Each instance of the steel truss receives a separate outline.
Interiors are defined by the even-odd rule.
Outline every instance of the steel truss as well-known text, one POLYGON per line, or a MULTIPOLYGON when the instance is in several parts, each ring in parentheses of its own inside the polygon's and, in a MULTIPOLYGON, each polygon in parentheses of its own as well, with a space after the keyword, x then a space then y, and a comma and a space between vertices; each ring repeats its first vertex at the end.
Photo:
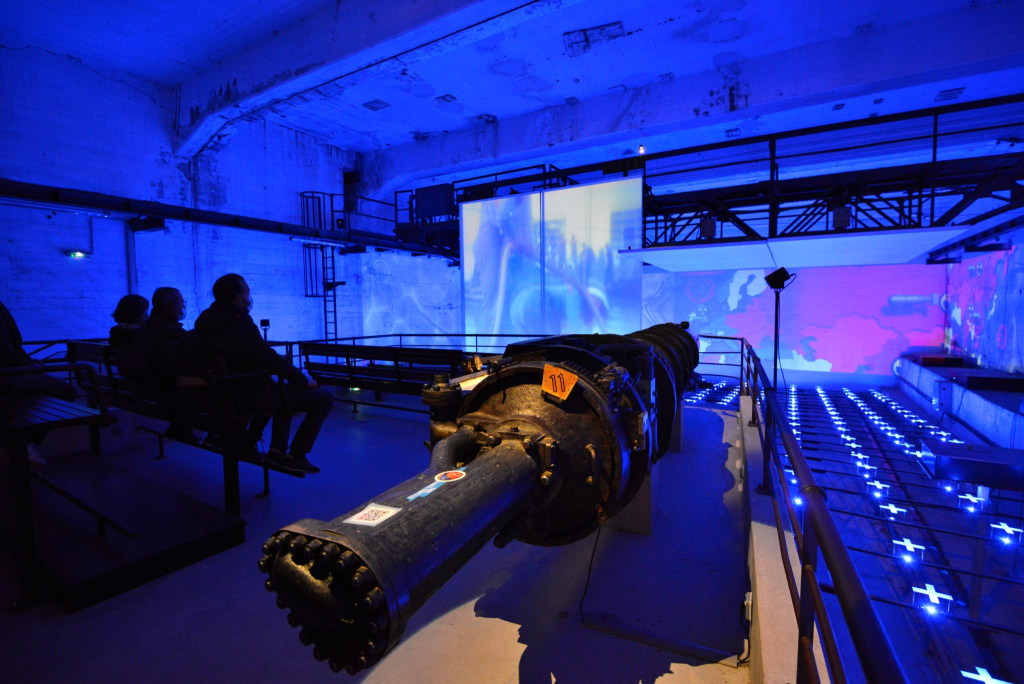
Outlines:
MULTIPOLYGON (((644 247, 680 246, 696 243, 757 241, 765 239, 850 232, 947 226, 955 224, 974 225, 1024 207, 1024 193, 1019 183, 1024 180, 1024 154, 1003 155, 918 164, 784 180, 772 179, 754 184, 660 195, 648 193, 644 202, 644 247), (971 209, 979 200, 995 200, 999 205, 971 214, 971 209), (708 220, 715 233, 710 235, 708 220)), ((995 236, 987 231, 982 241, 995 236)))

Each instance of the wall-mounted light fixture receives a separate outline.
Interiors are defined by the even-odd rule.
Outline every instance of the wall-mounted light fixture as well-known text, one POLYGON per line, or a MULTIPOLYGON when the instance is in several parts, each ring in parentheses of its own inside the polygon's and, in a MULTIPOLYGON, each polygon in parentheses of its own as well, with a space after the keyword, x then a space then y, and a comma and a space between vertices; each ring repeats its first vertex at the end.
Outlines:
POLYGON ((92 256, 92 253, 88 251, 78 250, 66 250, 64 253, 68 258, 77 260, 89 258, 92 256))
POLYGON ((643 144, 640 144, 638 148, 638 154, 643 155, 645 154, 645 148, 643 144))

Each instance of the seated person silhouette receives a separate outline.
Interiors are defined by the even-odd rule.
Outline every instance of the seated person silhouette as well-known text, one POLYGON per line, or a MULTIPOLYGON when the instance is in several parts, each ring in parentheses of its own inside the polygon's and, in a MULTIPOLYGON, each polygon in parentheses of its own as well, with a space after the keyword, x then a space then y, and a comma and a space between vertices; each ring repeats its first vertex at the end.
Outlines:
MULTIPOLYGON (((316 473, 320 470, 306 459, 333 404, 333 398, 266 343, 249 314, 252 304, 249 286, 241 275, 230 273, 218 278, 213 287, 214 301, 197 319, 194 334, 197 349, 220 353, 231 363, 233 372, 267 371, 287 381, 283 398, 271 383, 246 396, 240 396, 254 411, 274 412, 274 420, 268 461, 283 470, 296 473, 316 473), (306 413, 289 447, 287 443, 290 430, 291 415, 285 412, 286 401, 290 411, 306 413)), ((261 426, 257 420, 250 427, 247 444, 242 448, 254 448, 266 424, 264 419, 261 426)))
POLYGON ((134 341, 136 346, 148 349, 168 349, 181 347, 188 334, 181 322, 185 315, 186 305, 183 297, 178 289, 171 287, 159 287, 154 291, 152 299, 152 309, 150 315, 137 330, 134 341))
POLYGON ((147 299, 137 294, 129 294, 120 299, 112 315, 116 323, 109 331, 109 345, 114 346, 132 346, 139 328, 148 318, 149 303, 147 299))
MULTIPOLYGON (((159 287, 154 292, 152 298, 152 309, 149 317, 137 330, 134 342, 136 347, 143 350, 165 350, 183 348, 189 335, 180 321, 184 318, 186 309, 185 301, 179 290, 172 287, 159 287)), ((199 438, 188 426, 172 421, 164 433, 165 437, 192 444, 199 444, 199 438)), ((173 378, 161 376, 161 368, 150 359, 146 359, 150 376, 163 382, 165 387, 173 383, 173 378)))
MULTIPOLYGON (((69 384, 49 375, 43 374, 30 374, 28 375, 17 375, 0 378, 0 396, 34 395, 51 396, 69 401, 73 400, 76 395, 75 389, 69 384)), ((9 310, 0 301, 0 368, 29 368, 41 366, 41 362, 32 358, 24 351, 22 336, 9 310)))
MULTIPOLYGON (((6 376, 0 374, 0 405, 5 399, 23 396, 51 396, 70 402, 77 396, 73 386, 45 373, 31 373, 6 376)), ((40 368, 43 364, 29 356, 24 350, 22 337, 14 318, 4 304, 0 301, 0 369, 40 368)), ((38 447, 42 440, 40 436, 27 445, 30 460, 35 463, 45 463, 45 459, 39 454, 38 447)))

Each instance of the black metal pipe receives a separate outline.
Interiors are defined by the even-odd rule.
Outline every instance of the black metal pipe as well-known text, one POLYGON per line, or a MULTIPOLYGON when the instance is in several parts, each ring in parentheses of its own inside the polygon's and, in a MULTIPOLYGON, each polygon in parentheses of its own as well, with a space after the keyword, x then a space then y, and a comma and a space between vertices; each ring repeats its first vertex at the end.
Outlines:
POLYGON ((330 660, 332 669, 354 672, 376 663, 401 638, 409 617, 477 552, 531 503, 531 494, 536 487, 537 465, 517 441, 505 442, 457 470, 431 468, 377 496, 365 504, 329 522, 305 519, 286 527, 267 543, 261 565, 270 571, 270 584, 303 627, 300 639, 316 646, 316 656, 330 660))

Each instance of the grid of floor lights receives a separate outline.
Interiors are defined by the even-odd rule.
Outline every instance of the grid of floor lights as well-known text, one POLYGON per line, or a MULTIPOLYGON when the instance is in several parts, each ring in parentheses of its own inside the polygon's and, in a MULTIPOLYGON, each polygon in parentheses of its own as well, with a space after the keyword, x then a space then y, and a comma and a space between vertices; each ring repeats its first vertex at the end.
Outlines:
MULTIPOLYGON (((791 385, 784 398, 788 420, 819 485, 829 494, 829 505, 859 568, 867 569, 869 591, 887 615, 896 609, 918 626, 916 643, 923 653, 941 647, 935 640, 948 642, 953 631, 973 634, 965 642, 988 647, 964 648, 964 634, 957 634, 958 648, 948 649, 932 674, 945 680, 1010 681, 999 677, 1014 676, 1020 680, 1024 672, 1003 662, 1006 653, 1024 651, 1024 637, 1018 617, 1024 613, 1024 586, 1016 559, 1022 539, 1024 499, 1020 494, 931 479, 922 465, 921 438, 954 443, 962 440, 910 409, 885 391, 816 388, 803 390, 791 385), (982 550, 979 562, 963 563, 963 545, 974 543, 992 547, 982 550), (969 594, 982 592, 983 585, 1002 600, 985 602, 969 594)), ((798 485, 797 478, 785 462, 787 484, 798 485)), ((792 502, 799 507, 804 501, 795 493, 792 502)), ((916 660, 898 650, 901 660, 916 660)))

